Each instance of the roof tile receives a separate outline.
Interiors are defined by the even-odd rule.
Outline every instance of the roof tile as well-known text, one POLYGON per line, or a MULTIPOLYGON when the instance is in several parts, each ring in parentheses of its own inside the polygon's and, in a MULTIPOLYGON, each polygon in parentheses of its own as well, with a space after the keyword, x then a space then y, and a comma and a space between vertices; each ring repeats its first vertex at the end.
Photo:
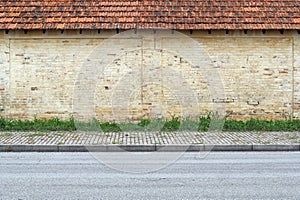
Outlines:
POLYGON ((125 29, 140 28, 138 29, 151 28, 184 29, 300 29, 300 0, 254 0, 250 1, 240 0, 174 0, 170 1, 160 0, 109 0, 46 0, 42 1, 38 0, 0 0, 0 29, 111 29, 120 28, 125 29))

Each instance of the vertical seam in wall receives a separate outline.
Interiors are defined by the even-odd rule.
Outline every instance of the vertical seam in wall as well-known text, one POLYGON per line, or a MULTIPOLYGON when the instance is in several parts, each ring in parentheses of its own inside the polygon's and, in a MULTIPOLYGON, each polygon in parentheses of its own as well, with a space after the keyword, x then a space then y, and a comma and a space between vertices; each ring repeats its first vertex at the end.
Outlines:
MULTIPOLYGON (((8 38, 8 49, 9 53, 8 53, 9 58, 7 59, 9 59, 9 63, 8 65, 9 69, 8 72, 9 70, 8 83, 8 91, 7 95, 6 100, 8 100, 8 103, 6 103, 6 106, 10 107, 9 108, 8 114, 6 111, 5 114, 6 112, 6 118, 7 116, 8 115, 10 119, 11 117, 11 73, 12 75, 11 70, 11 38, 8 38)), ((5 109, 7 110, 6 107, 5 109)))
POLYGON ((294 110, 295 110, 294 107, 294 101, 295 93, 294 95, 295 89, 295 79, 294 75, 295 77, 294 61, 295 57, 294 52, 294 37, 292 37, 292 119, 293 119, 295 115, 294 110))
MULTIPOLYGON (((159 44, 160 48, 159 50, 160 62, 160 70, 159 68, 160 72, 160 85, 161 83, 160 87, 161 91, 160 90, 160 95, 162 95, 161 98, 164 98, 164 79, 165 75, 164 77, 165 74, 163 74, 164 63, 163 56, 164 56, 163 45, 164 37, 160 37, 159 39, 160 45, 159 44)), ((157 42, 157 41, 158 40, 154 41, 157 42)))
POLYGON ((144 49, 144 39, 145 38, 141 37, 141 81, 140 79, 141 83, 141 105, 142 109, 141 109, 143 113, 144 104, 143 103, 144 96, 143 98, 143 91, 144 83, 143 79, 144 75, 143 77, 144 73, 144 64, 143 59, 144 51, 143 53, 144 49))

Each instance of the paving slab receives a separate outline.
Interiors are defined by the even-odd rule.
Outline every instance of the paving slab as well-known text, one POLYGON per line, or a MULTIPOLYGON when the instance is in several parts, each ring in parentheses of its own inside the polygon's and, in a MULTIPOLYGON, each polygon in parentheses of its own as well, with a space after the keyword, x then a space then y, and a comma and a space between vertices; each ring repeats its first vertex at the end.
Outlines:
POLYGON ((107 133, 101 132, 85 132, 81 131, 67 132, 57 132, 0 132, 0 152, 7 152, 11 151, 18 152, 82 152, 113 152, 136 151, 162 151, 166 152, 179 151, 300 151, 300 132, 187 132, 183 131, 179 132, 128 132, 124 133, 112 132, 107 133))

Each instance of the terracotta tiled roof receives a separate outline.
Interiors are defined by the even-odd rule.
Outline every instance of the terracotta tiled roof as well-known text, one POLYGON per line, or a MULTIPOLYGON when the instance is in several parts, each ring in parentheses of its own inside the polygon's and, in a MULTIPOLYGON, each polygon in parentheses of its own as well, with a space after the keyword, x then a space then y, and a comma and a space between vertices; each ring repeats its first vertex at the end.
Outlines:
POLYGON ((187 29, 300 29, 300 0, 167 0, 100 0, 0 0, 0 29, 117 29, 130 29, 135 28, 139 29, 150 28, 187 29))

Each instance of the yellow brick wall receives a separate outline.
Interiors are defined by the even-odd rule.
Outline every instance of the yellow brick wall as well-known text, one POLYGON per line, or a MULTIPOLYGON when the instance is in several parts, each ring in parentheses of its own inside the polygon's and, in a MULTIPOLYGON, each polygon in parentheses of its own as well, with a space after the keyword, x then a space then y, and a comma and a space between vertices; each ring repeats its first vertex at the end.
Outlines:
POLYGON ((7 33, 1 32, 0 41, 0 114, 5 117, 26 119, 58 117, 64 119, 86 112, 103 121, 129 121, 147 118, 206 115, 211 110, 220 109, 225 111, 231 118, 244 119, 252 118, 281 119, 300 116, 300 35, 296 32, 291 31, 284 34, 274 31, 270 31, 263 35, 260 31, 250 31, 247 35, 238 31, 227 33, 220 31, 216 31, 210 34, 204 31, 190 33, 186 32, 177 39, 171 31, 162 37, 144 37, 141 33, 131 37, 123 33, 117 35, 112 31, 83 31, 81 35, 78 31, 49 31, 44 34, 40 31, 30 31, 26 34, 20 31, 14 31, 7 33), (120 54, 111 51, 115 46, 119 47, 120 54), (195 43, 200 48, 199 52, 195 52, 195 43), (102 66, 107 57, 111 62, 102 66), (218 82, 213 90, 213 81, 218 82), (192 63, 197 60, 197 67, 192 63), (188 55, 193 54, 195 60, 188 55), (109 41, 104 47, 103 42, 109 41), (130 46, 135 48, 125 49, 130 46))
POLYGON ((294 116, 299 118, 300 116, 300 38, 299 36, 297 37, 293 37, 293 61, 294 59, 293 66, 294 69, 293 74, 293 96, 293 110, 294 116))
POLYGON ((8 40, 4 39, 1 38, 0 41, 0 116, 5 116, 8 114, 9 106, 9 100, 8 96, 9 90, 9 49, 9 44, 8 40))

